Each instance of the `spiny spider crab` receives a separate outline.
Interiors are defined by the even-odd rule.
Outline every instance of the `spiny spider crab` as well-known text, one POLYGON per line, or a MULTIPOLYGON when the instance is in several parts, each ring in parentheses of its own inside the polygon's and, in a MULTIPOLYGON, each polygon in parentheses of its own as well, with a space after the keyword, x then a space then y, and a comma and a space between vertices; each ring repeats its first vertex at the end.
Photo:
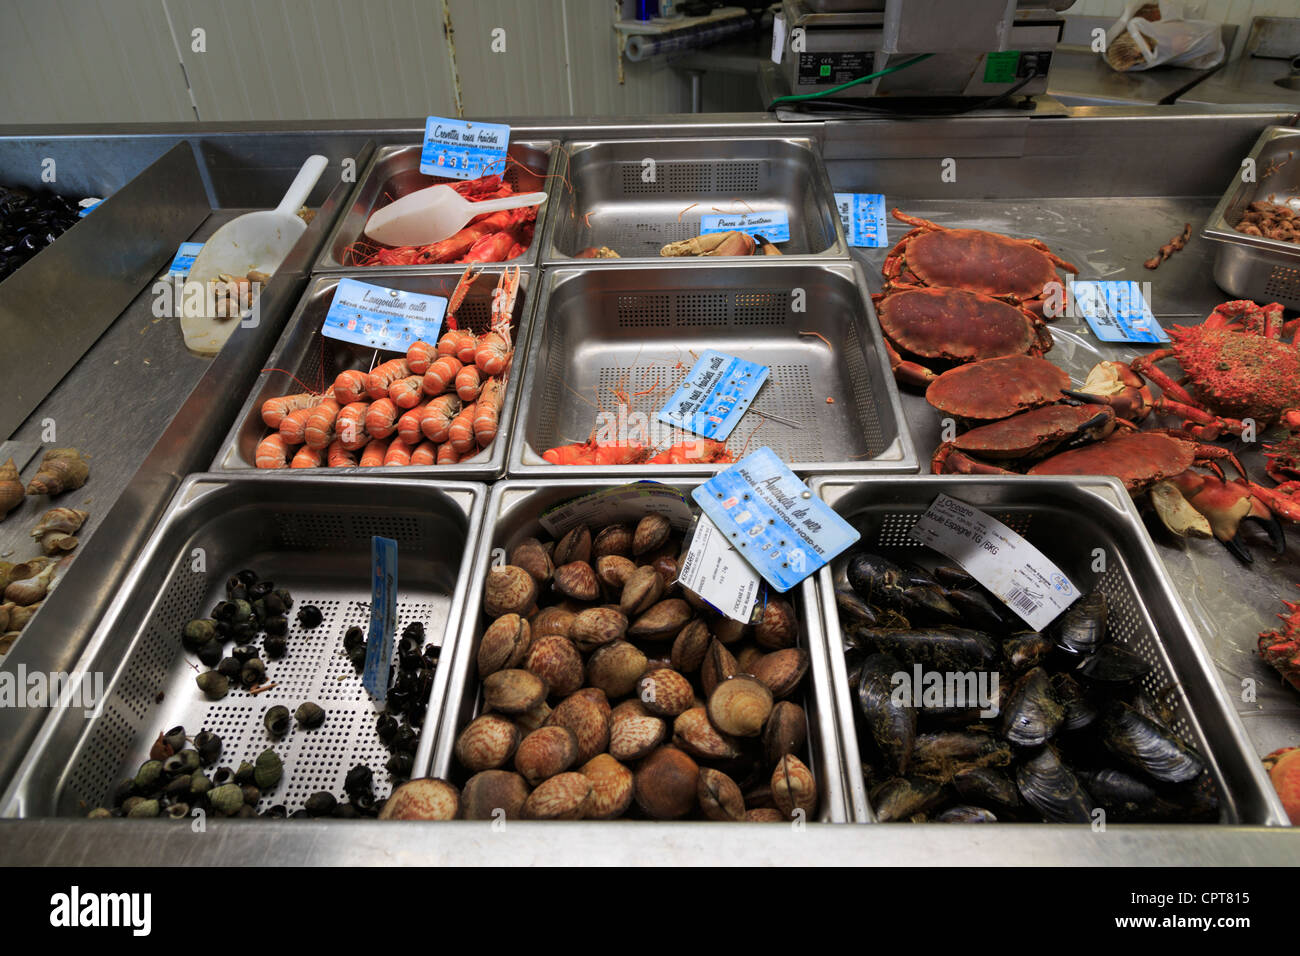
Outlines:
POLYGON ((1017 239, 997 233, 974 229, 948 228, 926 220, 906 215, 895 209, 891 211, 894 218, 914 227, 892 248, 883 265, 884 291, 888 293, 905 286, 925 286, 962 289, 995 297, 1005 297, 1041 316, 1045 300, 1050 294, 1049 284, 1060 284, 1057 267, 1076 275, 1080 269, 1053 253, 1040 239, 1017 239))
POLYGON ((991 358, 1014 355, 1040 356, 1052 348, 1052 336, 1041 319, 1028 310, 982 294, 957 289, 916 287, 896 284, 890 294, 873 296, 892 369, 899 383, 927 387, 940 373, 930 366, 968 363, 991 358))
POLYGON ((1295 687, 1300 691, 1300 604, 1294 602, 1282 601, 1287 613, 1277 615, 1283 623, 1283 629, 1263 632, 1259 635, 1258 647, 1261 657, 1295 687))
POLYGON ((1262 761, 1269 772, 1270 780, 1278 794, 1293 826, 1300 826, 1300 747, 1285 747, 1274 751, 1265 756, 1262 761))

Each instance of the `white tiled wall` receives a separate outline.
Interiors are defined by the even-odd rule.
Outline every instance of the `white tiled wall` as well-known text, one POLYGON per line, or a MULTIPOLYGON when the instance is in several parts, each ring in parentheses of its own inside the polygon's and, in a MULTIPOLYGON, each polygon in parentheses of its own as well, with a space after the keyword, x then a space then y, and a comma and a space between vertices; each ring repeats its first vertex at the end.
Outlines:
MULTIPOLYGON (((457 91, 466 116, 627 115, 682 112, 689 108, 688 80, 662 62, 624 63, 620 76, 614 21, 617 0, 336 0, 0 0, 0 123, 193 121, 252 120, 417 118, 428 114, 455 115, 457 91), (505 29, 505 52, 492 52, 493 29, 505 29), (206 51, 194 51, 194 29, 205 30, 206 51), (454 29, 449 39, 444 28, 444 6, 454 29)), ((760 109, 755 82, 743 77, 709 77, 704 107, 714 110, 760 109)))

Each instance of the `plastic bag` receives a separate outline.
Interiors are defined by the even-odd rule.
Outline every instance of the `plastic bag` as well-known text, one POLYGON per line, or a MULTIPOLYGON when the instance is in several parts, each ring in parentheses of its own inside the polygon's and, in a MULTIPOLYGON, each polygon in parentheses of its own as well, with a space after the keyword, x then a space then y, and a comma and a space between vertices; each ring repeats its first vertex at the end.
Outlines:
POLYGON ((1213 21, 1192 18, 1203 14, 1203 4, 1186 3, 1181 0, 1130 0, 1123 14, 1107 33, 1105 59, 1112 68, 1121 72, 1146 70, 1159 65, 1177 66, 1198 69, 1210 69, 1222 62, 1226 53, 1222 39, 1221 25, 1213 21))

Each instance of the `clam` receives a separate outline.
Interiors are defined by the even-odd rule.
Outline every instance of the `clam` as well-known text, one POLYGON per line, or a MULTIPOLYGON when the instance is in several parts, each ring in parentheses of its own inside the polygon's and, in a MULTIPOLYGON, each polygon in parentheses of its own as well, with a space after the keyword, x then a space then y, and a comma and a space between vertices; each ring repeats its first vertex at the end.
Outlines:
POLYGON ((562 537, 556 545, 552 557, 553 562, 558 566, 574 562, 590 562, 592 555, 592 537, 589 529, 585 526, 580 526, 571 530, 562 537))
POLYGON ((530 792, 527 782, 518 773, 502 770, 486 770, 475 774, 466 782, 461 794, 462 818, 473 820, 488 820, 497 818, 497 812, 501 811, 506 819, 517 819, 521 816, 524 803, 530 792))
POLYGON ((645 756, 659 746, 666 737, 668 725, 661 719, 649 714, 639 700, 632 700, 620 705, 611 712, 609 754, 620 761, 635 760, 645 756))
POLYGON ((497 714, 484 714, 470 722, 460 733, 455 744, 455 756, 463 767, 473 773, 502 768, 515 753, 520 741, 520 733, 513 722, 497 714))
POLYGON ((525 664, 525 669, 543 680, 555 696, 564 697, 580 688, 583 682, 584 666, 581 656, 572 641, 555 635, 548 635, 534 640, 529 650, 525 664))
POLYGON ((532 636, 539 637, 551 634, 566 637, 570 636, 572 624, 576 617, 575 612, 556 606, 541 609, 530 621, 532 636))
POLYGON ((643 555, 656 550, 666 543, 671 533, 671 524, 663 515, 651 514, 641 518, 637 525, 633 536, 632 549, 634 555, 643 555))
POLYGON ((673 819, 683 817, 695 807, 699 767, 686 753, 672 746, 661 746, 645 758, 635 772, 635 799, 644 812, 657 819, 673 819))
POLYGON ((498 618, 507 614, 527 615, 536 602, 538 591, 536 580, 523 568, 509 565, 489 569, 485 584, 484 597, 484 609, 490 618, 498 618))
POLYGON ((741 671, 736 659, 720 640, 715 639, 709 646, 701 666, 700 680, 705 695, 711 695, 718 684, 741 671))
POLYGON ((755 639, 760 646, 770 650, 775 650, 795 646, 798 634, 798 626, 793 607, 789 602, 779 599, 772 599, 767 601, 761 612, 761 618, 755 626, 755 639))
POLYGON ((637 680, 645 670, 647 662, 646 655, 633 644, 619 640, 598 648, 588 659, 586 667, 587 680, 593 687, 601 689, 611 699, 625 696, 634 690, 637 680))
POLYGON ((575 617, 570 628, 569 637, 581 651, 589 652, 599 647, 621 639, 625 636, 629 623, 627 617, 618 611, 607 607, 598 607, 584 610, 575 617))
POLYGON ((809 653, 802 648, 791 647, 764 655, 748 667, 741 665, 744 670, 768 686, 774 697, 779 699, 790 695, 796 689, 806 673, 810 663, 809 653))
POLYGON ((669 667, 661 667, 648 671, 637 683, 637 696, 651 714, 664 717, 673 717, 682 713, 691 707, 694 700, 694 691, 687 679, 669 667))
POLYGON ((541 678, 528 670, 506 669, 490 674, 483 682, 484 702, 493 710, 508 714, 522 714, 545 701, 547 694, 547 685, 541 678))
POLYGON ((657 602, 638 617, 630 626, 628 632, 630 637, 643 640, 667 640, 674 637, 692 616, 691 608, 682 599, 670 598, 657 602))
POLYGON ((598 560, 606 556, 618 556, 627 558, 633 554, 633 528, 626 524, 613 524, 605 527, 597 534, 592 544, 592 556, 598 560))
POLYGON ((707 707, 709 717, 720 731, 738 737, 756 737, 761 733, 774 705, 772 694, 766 685, 755 678, 744 675, 736 675, 720 682, 709 696, 707 707))
POLYGON ((515 754, 514 762, 516 771, 521 774, 530 785, 536 786, 543 781, 564 771, 574 764, 578 756, 578 742, 574 733, 566 727, 553 725, 542 727, 530 733, 520 742, 515 754))
POLYGON ((591 782, 592 792, 585 814, 587 819, 611 819, 621 816, 629 807, 633 799, 635 778, 633 772, 610 755, 602 753, 583 764, 579 771, 591 782))
POLYGON ((731 777, 714 768, 704 768, 699 771, 696 797, 702 811, 708 819, 721 822, 745 821, 745 803, 740 789, 731 777))
POLYGON ((498 618, 484 631, 477 656, 478 675, 481 679, 498 670, 517 667, 523 662, 531 643, 531 629, 528 621, 513 613, 498 618))
POLYGON ((456 818, 460 804, 460 795, 456 788, 446 781, 436 778, 422 778, 408 781, 397 788, 387 799, 378 818, 385 820, 451 820, 456 818))
POLYGON ((796 753, 802 749, 806 738, 806 714, 801 706, 789 701, 779 701, 774 707, 763 732, 763 752, 765 760, 770 764, 775 764, 783 755, 796 753))
POLYGON ((550 555, 542 544, 535 538, 529 537, 520 542, 508 555, 508 565, 522 568, 530 574, 540 587, 551 580, 554 570, 550 555))
POLYGON ((708 626, 703 620, 695 619, 686 624, 678 634, 674 641, 671 652, 672 667, 682 673, 692 673, 698 670, 702 664, 712 638, 708 626))
POLYGON ((608 747, 610 736, 610 708, 604 693, 600 689, 588 688, 576 692, 563 700, 551 713, 547 721, 548 725, 566 728, 573 733, 577 747, 575 763, 585 764, 608 747))
POLYGON ((554 574, 554 588, 565 596, 580 602, 588 602, 596 600, 599 596, 599 587, 595 572, 591 565, 584 561, 575 561, 556 567, 554 574))
POLYGON ((630 618, 649 610, 662 596, 664 589, 663 581, 654 568, 648 565, 639 567, 632 571, 625 580, 620 597, 619 610, 630 618))
POLYGON ((592 782, 585 775, 575 772, 565 772, 552 777, 541 783, 525 800, 521 814, 524 819, 545 819, 578 820, 583 818, 593 792, 592 782))
POLYGON ((608 593, 621 593, 629 577, 637 570, 637 566, 628 558, 618 555, 604 555, 596 559, 595 570, 599 582, 608 589, 608 593))
POLYGON ((715 728, 709 719, 706 708, 702 706, 688 708, 675 718, 673 726, 673 743, 696 758, 704 760, 729 760, 738 758, 742 753, 735 741, 715 728))
POLYGON ((808 815, 815 810, 817 802, 817 789, 815 780, 809 768, 797 757, 790 753, 781 758, 773 772, 771 782, 773 798, 779 810, 788 818, 793 818, 798 810, 808 815))

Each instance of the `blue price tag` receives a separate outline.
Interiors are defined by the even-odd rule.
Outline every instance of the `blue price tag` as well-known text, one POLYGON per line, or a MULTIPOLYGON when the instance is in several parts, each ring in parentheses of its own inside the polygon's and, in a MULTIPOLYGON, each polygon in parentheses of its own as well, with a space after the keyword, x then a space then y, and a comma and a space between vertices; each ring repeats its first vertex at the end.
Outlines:
POLYGON ((371 564, 372 576, 371 607, 362 685, 380 703, 386 700, 389 672, 396 627, 396 594, 398 582, 398 554, 396 541, 373 535, 371 564))
POLYGON ((834 193, 837 207, 850 247, 882 248, 888 246, 885 201, 885 197, 880 194, 834 193))
POLYGON ((860 538, 858 532, 809 490, 769 448, 763 447, 695 489, 691 496, 746 560, 778 591, 783 593, 813 573, 860 538))
POLYGON ((503 172, 510 134, 510 126, 502 124, 472 123, 466 121, 431 116, 426 119, 425 136, 421 153, 420 170, 423 174, 460 179, 473 179, 485 175, 503 172))
POLYGON ((770 373, 770 368, 713 350, 706 350, 695 364, 682 383, 657 416, 660 422, 682 428, 706 438, 725 441, 748 408, 770 373))
POLYGON ((105 200, 94 198, 88 198, 80 201, 79 205, 80 207, 78 214, 78 218, 83 218, 91 212, 95 208, 105 200))
POLYGON ((1170 342, 1169 338, 1150 310, 1136 281, 1087 281, 1074 281, 1070 287, 1078 315, 1082 314, 1099 340, 1109 342, 1143 342, 1147 343, 1170 342))
POLYGON ((169 267, 167 275, 170 278, 185 278, 193 265, 196 257, 203 247, 203 243, 197 242, 185 242, 180 244, 177 252, 169 267))
POLYGON ((791 237, 788 216, 783 210, 757 213, 706 215, 701 217, 701 234, 705 234, 738 231, 751 236, 761 236, 773 243, 788 241, 791 237))
POLYGON ((343 278, 338 283, 322 328, 322 334, 327 337, 382 350, 404 352, 415 340, 436 341, 446 312, 448 300, 443 297, 392 289, 343 278))

